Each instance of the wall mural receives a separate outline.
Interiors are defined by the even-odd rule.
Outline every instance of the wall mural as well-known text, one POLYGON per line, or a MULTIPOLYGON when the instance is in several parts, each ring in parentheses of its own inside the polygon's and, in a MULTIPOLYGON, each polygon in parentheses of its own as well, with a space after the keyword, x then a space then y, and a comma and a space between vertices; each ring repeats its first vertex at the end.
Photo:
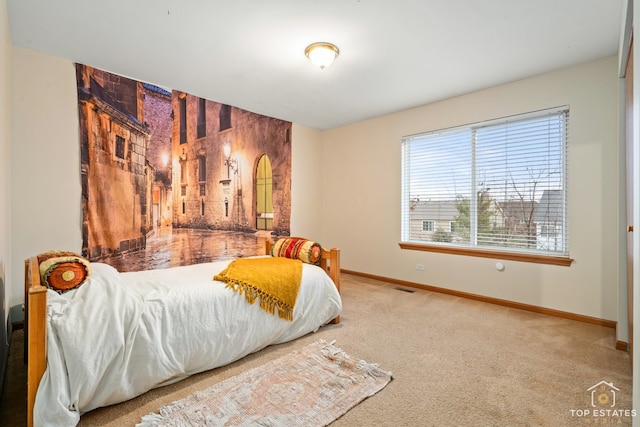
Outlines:
POLYGON ((109 263, 123 272, 199 263, 262 253, 265 239, 290 234, 291 190, 291 123, 261 115, 185 93, 137 81, 76 63, 81 153, 83 254, 91 260, 109 263))

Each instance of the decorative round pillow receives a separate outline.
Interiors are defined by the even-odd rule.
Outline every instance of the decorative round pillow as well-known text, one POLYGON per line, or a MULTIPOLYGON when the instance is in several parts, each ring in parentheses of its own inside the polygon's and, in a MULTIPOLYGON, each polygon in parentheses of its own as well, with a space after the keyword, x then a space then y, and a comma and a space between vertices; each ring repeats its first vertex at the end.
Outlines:
POLYGON ((76 253, 69 251, 51 251, 38 255, 39 267, 42 285, 61 294, 76 288, 84 283, 91 273, 91 266, 89 261, 76 253))
POLYGON ((272 247, 271 255, 275 257, 284 257, 298 259, 306 263, 318 265, 320 262, 322 254, 322 249, 320 244, 316 242, 302 238, 295 237, 279 238, 272 247))

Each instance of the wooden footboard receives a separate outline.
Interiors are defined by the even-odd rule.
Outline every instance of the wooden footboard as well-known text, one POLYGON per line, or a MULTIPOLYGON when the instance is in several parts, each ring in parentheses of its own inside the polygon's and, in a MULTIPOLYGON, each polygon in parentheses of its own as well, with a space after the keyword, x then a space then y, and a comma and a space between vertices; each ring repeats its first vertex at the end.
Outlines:
MULTIPOLYGON (((329 250, 323 249, 320 263, 320 267, 324 269, 332 280, 339 293, 340 291, 340 249, 336 248, 332 248, 329 250)), ((267 255, 271 254, 271 249, 274 243, 267 239, 265 247, 267 255)), ((337 324, 341 321, 339 316, 332 321, 332 323, 337 324)))
MULTIPOLYGON (((329 250, 322 249, 323 252, 320 266, 328 273, 334 284, 340 294, 340 250, 337 248, 333 248, 329 250)), ((337 324, 340 322, 340 316, 333 319, 332 323, 337 324)))
MULTIPOLYGON (((46 302, 47 288, 41 285, 38 260, 36 256, 25 261, 25 359, 27 365, 27 427, 33 427, 33 412, 36 394, 41 379, 46 369, 46 335, 47 331, 46 318, 46 302)), ((338 290, 340 291, 340 250, 334 248, 330 250, 322 249, 322 257, 320 266, 326 271, 338 290)), ((266 253, 270 255, 273 242, 266 240, 266 253)), ((340 318, 338 317, 331 322, 339 323, 340 318)))

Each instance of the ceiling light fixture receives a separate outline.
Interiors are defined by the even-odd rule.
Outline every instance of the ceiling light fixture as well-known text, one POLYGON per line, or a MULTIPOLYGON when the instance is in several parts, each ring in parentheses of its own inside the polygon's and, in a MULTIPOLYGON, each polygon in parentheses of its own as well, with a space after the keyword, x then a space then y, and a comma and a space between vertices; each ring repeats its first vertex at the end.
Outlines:
POLYGON ((314 64, 322 69, 329 66, 336 59, 339 54, 339 50, 337 46, 327 42, 319 42, 309 45, 305 50, 305 54, 311 61, 314 64))

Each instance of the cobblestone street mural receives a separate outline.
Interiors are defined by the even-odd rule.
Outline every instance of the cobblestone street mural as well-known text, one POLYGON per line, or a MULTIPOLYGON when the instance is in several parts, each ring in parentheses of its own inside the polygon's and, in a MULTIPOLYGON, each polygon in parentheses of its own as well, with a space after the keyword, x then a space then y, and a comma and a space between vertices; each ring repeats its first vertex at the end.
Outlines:
POLYGON ((159 230, 158 234, 147 240, 146 249, 131 252, 110 258, 105 261, 120 271, 136 271, 141 270, 174 267, 185 265, 237 258, 249 255, 263 254, 266 238, 250 233, 214 230, 180 228, 175 230, 170 227, 166 227, 159 230))
POLYGON ((125 271, 172 266, 261 253, 265 237, 289 235, 291 204, 291 123, 250 112, 183 92, 137 81, 76 63, 81 154, 83 254, 93 261, 107 262, 125 271))

